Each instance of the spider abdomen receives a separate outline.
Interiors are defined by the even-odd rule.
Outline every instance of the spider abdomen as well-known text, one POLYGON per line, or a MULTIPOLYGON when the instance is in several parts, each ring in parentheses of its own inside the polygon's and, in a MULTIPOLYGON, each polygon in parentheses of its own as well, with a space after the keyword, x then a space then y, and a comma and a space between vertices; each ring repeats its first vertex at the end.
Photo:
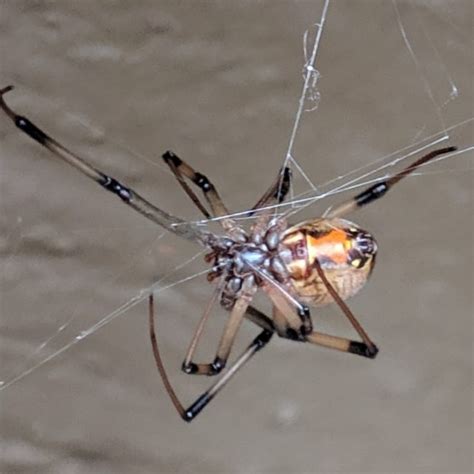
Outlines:
POLYGON ((333 298, 318 274, 315 264, 316 258, 319 263, 326 277, 342 299, 346 299, 354 295, 363 287, 371 273, 374 265, 377 246, 375 239, 368 233, 350 221, 336 218, 328 219, 320 219, 304 222, 286 230, 281 241, 281 254, 295 291, 300 300, 313 305, 323 305, 333 302, 333 298))

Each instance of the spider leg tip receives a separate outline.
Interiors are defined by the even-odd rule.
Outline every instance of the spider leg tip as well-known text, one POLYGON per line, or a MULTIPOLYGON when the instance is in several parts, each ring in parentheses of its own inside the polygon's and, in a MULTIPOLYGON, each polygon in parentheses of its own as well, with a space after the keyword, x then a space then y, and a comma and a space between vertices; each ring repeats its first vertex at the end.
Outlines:
POLYGON ((0 90, 0 96, 2 96, 15 88, 14 87, 13 85, 9 85, 1 89, 0 90))
POLYGON ((432 153, 432 155, 437 156, 444 154, 450 153, 458 150, 458 147, 456 146, 449 146, 447 147, 435 150, 432 153))
POLYGON ((181 160, 180 159, 176 154, 169 150, 168 150, 163 153, 162 156, 163 160, 168 163, 170 162, 176 166, 178 166, 181 164, 181 160))
POLYGON ((14 120, 16 119, 16 115, 6 103, 4 99, 4 95, 15 88, 12 84, 0 89, 0 108, 5 112, 7 116, 14 120))
POLYGON ((348 348, 348 352, 364 357, 368 358, 373 359, 378 355, 379 350, 377 346, 373 344, 370 346, 362 342, 356 341, 351 341, 348 348))

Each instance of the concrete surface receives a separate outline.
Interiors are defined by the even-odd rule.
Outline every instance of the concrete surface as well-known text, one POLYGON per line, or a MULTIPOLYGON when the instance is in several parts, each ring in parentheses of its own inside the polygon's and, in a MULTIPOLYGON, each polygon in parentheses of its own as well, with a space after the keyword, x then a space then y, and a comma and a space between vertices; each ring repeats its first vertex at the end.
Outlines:
MULTIPOLYGON (((275 339, 190 426, 180 420, 165 393, 153 363, 148 337, 146 304, 140 303, 0 393, 3 473, 186 473, 471 472, 472 466, 472 152, 432 164, 380 202, 352 218, 376 235, 381 249, 372 281, 350 304, 382 351, 374 361, 275 339)), ((172 149, 214 180, 231 209, 241 210, 251 205, 271 180, 284 159, 302 85, 304 31, 319 19, 323 2, 83 1, 5 0, 0 20, 1 85, 16 84, 8 103, 78 153, 135 188, 163 208, 191 220, 200 217, 160 161, 162 151, 172 149)), ((49 356, 200 250, 166 235, 21 134, 3 115, 0 119, 1 157, 1 377, 6 382, 49 356)), ((418 62, 414 63, 401 34, 392 2, 336 1, 330 5, 317 64, 321 99, 318 110, 304 115, 293 154, 312 182, 319 186, 339 176, 347 176, 320 189, 326 192, 375 168, 374 161, 472 116, 472 4, 467 1, 398 3, 401 21, 418 62), (457 85, 459 96, 450 102, 450 79, 457 85), (441 107, 439 113, 426 89, 441 107)), ((167 367, 181 397, 188 402, 211 382, 178 371, 187 345, 211 289, 203 276, 157 293, 159 336, 167 367)), ((353 334, 335 307, 312 312, 317 326, 336 334, 353 334)), ((215 314, 200 353, 202 359, 211 357, 225 319, 215 314)), ((295 216, 295 221, 319 214, 350 192, 317 202, 295 216)), ((451 143, 472 147, 472 124, 453 129, 451 143)), ((165 280, 172 282, 206 269, 199 258, 165 280)), ((237 344, 242 347, 256 334, 252 325, 244 324, 237 344)), ((295 170, 295 192, 309 189, 295 170)))

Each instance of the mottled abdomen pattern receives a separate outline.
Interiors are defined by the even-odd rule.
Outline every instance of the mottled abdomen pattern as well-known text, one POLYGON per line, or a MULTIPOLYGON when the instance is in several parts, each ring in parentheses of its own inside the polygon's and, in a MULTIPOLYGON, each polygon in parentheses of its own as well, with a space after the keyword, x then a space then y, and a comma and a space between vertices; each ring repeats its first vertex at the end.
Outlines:
POLYGON ((376 242, 372 236, 352 222, 339 218, 327 219, 322 218, 317 220, 307 221, 286 230, 281 242, 281 253, 284 257, 284 262, 289 273, 296 295, 300 301, 314 305, 324 305, 334 301, 318 274, 314 263, 316 258, 329 281, 343 299, 353 296, 363 287, 371 273, 374 265, 377 246, 376 242))

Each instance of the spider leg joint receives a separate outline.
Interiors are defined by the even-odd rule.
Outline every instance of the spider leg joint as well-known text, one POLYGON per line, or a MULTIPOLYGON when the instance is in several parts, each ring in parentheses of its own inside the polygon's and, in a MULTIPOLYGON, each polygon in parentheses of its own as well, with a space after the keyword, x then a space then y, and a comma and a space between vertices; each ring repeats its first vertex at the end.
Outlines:
POLYGON ((350 346, 349 344, 348 352, 365 357, 372 359, 376 357, 379 351, 378 347, 374 345, 370 346, 362 342, 355 341, 351 341, 350 346))
POLYGON ((165 162, 169 163, 170 162, 177 167, 180 165, 181 165, 182 161, 178 156, 171 151, 167 150, 162 156, 165 162))

